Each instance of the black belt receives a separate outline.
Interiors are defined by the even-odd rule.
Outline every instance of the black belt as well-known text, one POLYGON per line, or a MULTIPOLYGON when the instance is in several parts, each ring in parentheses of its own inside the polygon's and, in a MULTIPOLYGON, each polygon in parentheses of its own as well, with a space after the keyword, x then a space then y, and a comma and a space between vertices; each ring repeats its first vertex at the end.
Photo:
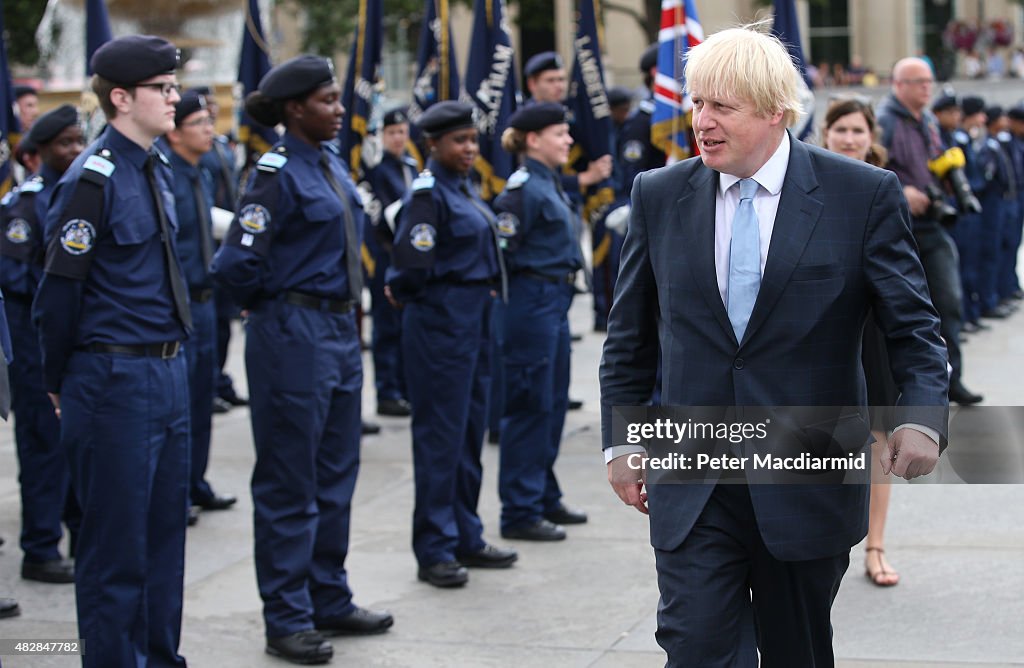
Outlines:
POLYGON ((461 286, 488 286, 492 287, 498 285, 500 279, 493 277, 489 278, 481 279, 454 279, 444 278, 433 281, 430 282, 433 284, 449 284, 461 286))
POLYGON ((204 288, 202 289, 190 289, 190 298, 191 302, 202 304, 210 301, 213 297, 213 288, 204 288))
POLYGON ((24 305, 28 305, 31 306, 33 300, 33 296, 28 294, 13 292, 3 292, 3 296, 4 300, 24 305))
POLYGON ((567 284, 571 285, 575 283, 576 277, 575 271, 557 275, 548 275, 528 269, 524 269, 517 272, 522 275, 544 281, 557 284, 567 284))
POLYGON ((84 347, 85 352, 119 354, 140 357, 158 357, 162 359, 173 359, 179 354, 181 347, 181 341, 147 344, 115 344, 93 343, 84 347))
POLYGON ((286 291, 284 294, 284 299, 287 303, 305 308, 339 314, 347 313, 353 309, 354 302, 350 300, 341 300, 325 298, 294 291, 286 291))

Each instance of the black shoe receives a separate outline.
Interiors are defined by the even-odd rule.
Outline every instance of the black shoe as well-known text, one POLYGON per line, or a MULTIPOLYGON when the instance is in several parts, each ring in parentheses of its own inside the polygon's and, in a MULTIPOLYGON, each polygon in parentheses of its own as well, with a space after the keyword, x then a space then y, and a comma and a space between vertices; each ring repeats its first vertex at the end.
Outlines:
POLYGON ((582 341, 584 335, 580 334, 571 334, 570 338, 571 342, 578 342, 582 341))
POLYGON ((1 535, 0 537, 0 546, 2 546, 4 544, 5 540, 1 535))
POLYGON ((1019 301, 1024 299, 1024 291, 1017 289, 1008 296, 1007 298, 1015 301, 1019 301))
POLYGON ((550 511, 544 512, 544 518, 553 523, 558 525, 581 524, 586 523, 588 520, 586 513, 580 510, 570 508, 560 503, 558 507, 550 511))
POLYGON ((467 569, 457 561, 441 562, 427 567, 419 566, 417 573, 417 579, 440 588, 451 588, 460 587, 466 584, 469 578, 467 569))
POLYGON ((509 568, 519 558, 516 550, 501 548, 489 544, 477 552, 471 554, 458 556, 458 563, 471 568, 491 568, 498 569, 509 568))
POLYGON ((950 400, 955 402, 963 406, 967 406, 977 404, 983 401, 983 396, 978 394, 973 393, 968 390, 960 383, 950 388, 948 396, 950 400))
POLYGON ((411 415, 411 405, 407 400, 399 398, 400 399, 387 399, 379 400, 377 404, 377 414, 383 416, 406 417, 411 415))
POLYGON ((203 511, 212 511, 225 510, 230 508, 237 502, 237 498, 233 495, 222 495, 214 494, 210 499, 195 504, 203 511))
POLYGON ((566 539, 566 534, 565 530, 562 526, 554 524, 545 519, 539 519, 533 523, 501 530, 502 537, 509 539, 515 539, 533 541, 559 541, 566 539))
POLYGON ((568 399, 567 410, 578 410, 582 408, 583 404, 583 400, 573 399, 568 399))
POLYGON ((381 428, 378 424, 370 422, 363 421, 361 424, 361 435, 375 435, 381 433, 381 428))
POLYGON ((488 443, 494 445, 500 445, 500 432, 495 430, 489 430, 487 440, 488 443))
POLYGON ((20 615, 20 608, 17 600, 10 598, 0 598, 0 618, 6 618, 20 615))
POLYGON ((1003 305, 998 305, 998 306, 983 312, 981 317, 992 319, 1004 319, 1012 314, 1012 310, 1007 308, 1003 305))
POLYGON ((266 645, 266 653, 297 664, 310 665, 327 663, 333 656, 333 647, 321 634, 314 630, 310 629, 279 638, 267 638, 266 645))
POLYGON ((978 323, 968 321, 963 323, 961 331, 965 334, 972 334, 977 332, 981 329, 978 323))
POLYGON ((59 559, 43 562, 22 561, 21 575, 23 579, 56 584, 66 584, 74 582, 74 565, 70 560, 59 559))
POLYGON ((188 511, 187 526, 191 527, 196 525, 198 523, 201 511, 200 507, 196 505, 190 505, 188 511))
POLYGON ((232 405, 228 401, 219 397, 214 397, 212 409, 213 414, 224 414, 230 412, 232 405))
POLYGON ((249 406, 250 402, 247 398, 238 396, 237 393, 219 397, 219 398, 226 402, 233 407, 240 407, 249 406))
POLYGON ((607 323, 595 323, 593 332, 598 333, 607 333, 607 323))
POLYGON ((388 611, 372 611, 364 608, 356 607, 353 612, 343 618, 313 620, 317 631, 326 636, 357 635, 371 635, 385 632, 393 625, 394 619, 388 611))

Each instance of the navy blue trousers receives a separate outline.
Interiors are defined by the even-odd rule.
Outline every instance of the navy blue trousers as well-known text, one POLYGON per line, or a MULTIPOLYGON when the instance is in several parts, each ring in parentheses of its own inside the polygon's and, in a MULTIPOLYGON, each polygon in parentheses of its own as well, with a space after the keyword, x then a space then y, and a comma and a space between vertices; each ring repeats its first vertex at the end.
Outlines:
POLYGON ((988 240, 982 238, 983 232, 983 220, 981 214, 962 214, 957 221, 952 234, 958 250, 963 303, 963 321, 968 322, 977 322, 981 315, 981 294, 980 287, 982 247, 988 240))
POLYGON ((1021 288, 1017 274, 1017 260, 1024 230, 1024 194, 1018 193, 1018 199, 1007 206, 1007 211, 1003 226, 999 255, 999 266, 998 295, 1000 299, 1005 299, 1021 288))
POLYGON ((618 274, 620 257, 624 240, 624 236, 605 228, 603 220, 594 226, 593 249, 593 302, 595 314, 595 326, 606 327, 608 316, 611 306, 618 274))
POLYGON ((190 398, 191 451, 190 502, 194 504, 202 504, 212 499, 215 494, 205 479, 209 459, 212 425, 212 406, 218 369, 216 343, 216 309, 212 300, 202 304, 193 302, 191 308, 193 331, 186 345, 189 378, 190 398))
POLYGON ((487 427, 490 434, 499 434, 501 422, 504 411, 504 394, 505 388, 504 351, 505 310, 507 305, 499 297, 494 297, 490 325, 491 342, 490 355, 491 379, 488 406, 488 414, 487 427))
POLYGON ((350 510, 359 464, 362 370, 359 341, 353 314, 332 314, 276 301, 265 302, 251 311, 247 324, 246 361, 256 461, 251 482, 254 510, 255 563, 267 637, 281 637, 315 627, 315 621, 344 617, 354 610, 345 565, 349 541, 350 510))
POLYGON ((849 551, 823 559, 783 562, 770 555, 761 537, 746 484, 718 484, 683 544, 671 551, 655 549, 660 594, 656 639, 668 655, 667 666, 713 668, 820 668, 833 666, 830 614, 831 607, 849 563, 849 551), (761 653, 759 665, 755 647, 761 653))
POLYGON ((371 294, 371 313, 373 325, 372 336, 372 353, 377 401, 386 400, 405 399, 406 395, 401 354, 401 313, 389 303, 384 293, 385 274, 390 262, 390 255, 380 248, 374 255, 375 263, 374 274, 367 283, 371 294))
POLYGON ((413 550, 419 564, 425 567, 479 551, 484 547, 483 528, 477 510, 482 474, 480 458, 487 416, 487 403, 491 382, 489 324, 491 320, 492 297, 489 287, 439 283, 428 286, 423 299, 406 305, 403 316, 402 343, 407 385, 412 411, 413 456, 415 480, 415 505, 413 519, 413 550))
POLYGON ((505 411, 501 426, 499 493, 502 503, 501 526, 503 530, 535 522, 547 511, 554 510, 560 503, 561 493, 554 471, 567 409, 570 368, 570 339, 567 316, 573 295, 573 286, 564 283, 556 284, 521 274, 511 278, 505 322, 505 411))
POLYGON ((1005 216, 1009 202, 1005 201, 1000 194, 987 195, 983 202, 982 224, 978 239, 979 249, 979 284, 980 311, 992 310, 999 302, 999 280, 1001 260, 1001 249, 1005 216))
POLYGON ((22 520, 20 543, 26 561, 37 563, 61 559, 58 544, 63 535, 62 520, 67 524, 73 543, 76 539, 81 519, 77 501, 71 490, 71 477, 66 453, 60 446, 60 425, 51 402, 44 388, 38 335, 31 322, 30 305, 9 299, 4 302, 12 342, 13 358, 9 371, 15 437, 17 449, 22 507, 22 520))
POLYGON ((189 465, 189 415, 186 359, 181 355, 168 359, 76 352, 69 360, 61 391, 61 440, 71 461, 73 485, 83 512, 76 554, 76 596, 79 630, 87 649, 82 661, 86 668, 107 668, 111 666, 185 666, 185 661, 178 653, 181 624, 189 465))

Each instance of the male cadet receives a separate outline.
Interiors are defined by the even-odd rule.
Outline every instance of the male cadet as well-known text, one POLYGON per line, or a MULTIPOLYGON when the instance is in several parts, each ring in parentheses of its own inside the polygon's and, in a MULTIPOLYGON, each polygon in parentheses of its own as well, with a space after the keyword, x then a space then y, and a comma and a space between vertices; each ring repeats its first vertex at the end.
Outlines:
POLYGON ((1002 214, 997 217, 994 213, 988 219, 982 232, 982 248, 979 259, 984 283, 982 291, 981 317, 991 319, 1003 319, 1012 314, 1014 309, 1008 303, 1004 303, 1001 289, 1000 274, 1007 231, 1019 221, 1021 216, 1018 204, 1017 181, 1013 161, 1013 140, 1009 130, 1009 120, 1002 107, 996 105, 985 109, 987 138, 986 143, 997 166, 998 191, 1001 197, 998 207, 1002 214))
MULTIPOLYGON (((12 361, 13 356, 10 337, 8 332, 7 321, 3 308, 0 308, 0 418, 6 420, 9 412, 11 399, 7 379, 8 366, 12 361)), ((21 612, 17 599, 2 597, 0 601, 0 619, 18 616, 21 612)), ((3 307, 3 295, 0 293, 0 307, 3 307)), ((0 546, 4 545, 4 539, 0 536, 0 546)))
POLYGON ((1001 249, 999 289, 999 294, 1004 303, 1013 304, 1020 301, 1024 297, 1017 273, 1018 252, 1024 236, 1024 103, 1019 103, 1008 111, 1009 124, 1012 141, 1009 146, 1016 180, 1017 201, 1019 214, 1014 220, 1010 220, 1005 227, 1001 249))
POLYGON ((955 95, 951 93, 945 93, 932 104, 932 111, 938 122, 940 138, 945 148, 962 145, 954 139, 955 132, 960 129, 962 118, 960 103, 955 95))
MULTIPOLYGON (((211 402, 214 413, 227 413, 231 407, 248 406, 248 400, 236 393, 231 376, 224 371, 231 334, 231 322, 239 313, 239 309, 223 289, 215 285, 214 296, 216 315, 216 341, 217 363, 215 394, 211 402)), ((238 193, 239 174, 236 164, 235 157, 227 136, 214 133, 212 147, 201 157, 200 164, 213 178, 214 188, 214 206, 231 212, 235 210, 238 193)), ((207 110, 215 126, 219 111, 215 96, 210 86, 199 86, 189 90, 200 94, 205 100, 207 110)))
POLYGON ((191 443, 190 506, 189 524, 194 524, 195 508, 206 510, 226 510, 236 503, 236 496, 216 494, 205 478, 209 457, 212 411, 216 378, 216 313, 213 297, 213 283, 209 270, 214 253, 210 213, 213 206, 213 181, 209 172, 201 166, 201 159, 210 153, 214 134, 213 119, 206 105, 206 99, 196 91, 187 91, 177 103, 174 116, 175 128, 165 136, 171 150, 169 158, 173 175, 173 192, 178 221, 177 246, 185 280, 189 289, 193 330, 186 347, 189 374, 191 443))
POLYGON ((397 108, 385 112, 380 133, 383 151, 381 162, 369 171, 367 178, 378 204, 375 215, 366 217, 364 240, 371 262, 364 261, 371 296, 372 336, 372 351, 377 399, 377 411, 378 415, 403 417, 411 415, 411 409, 406 397, 400 350, 401 334, 401 314, 387 299, 384 293, 386 271, 391 264, 393 232, 385 216, 387 208, 402 199, 419 170, 416 160, 407 153, 406 146, 409 136, 409 124, 405 109, 397 108))
POLYGON ((34 87, 26 85, 18 85, 13 88, 15 99, 14 109, 21 125, 22 138, 18 145, 12 147, 16 160, 12 172, 14 183, 21 183, 38 170, 38 157, 33 151, 34 147, 26 141, 28 133, 39 114, 38 107, 38 92, 34 87))
POLYGON ((34 87, 26 85, 18 85, 14 87, 15 104, 17 113, 21 126, 22 132, 27 133, 39 116, 38 99, 38 92, 34 87))
POLYGON ((179 55, 174 45, 156 36, 130 35, 104 43, 91 58, 92 88, 108 121, 108 128, 76 159, 57 185, 47 215, 45 272, 32 308, 42 348, 44 382, 61 422, 61 441, 71 461, 72 483, 83 512, 75 569, 79 634, 85 640, 84 666, 101 668, 140 665, 185 666, 179 654, 189 471, 189 416, 187 365, 180 347, 192 328, 187 289, 175 247, 177 220, 167 159, 153 150, 153 140, 174 129, 175 104, 180 100, 175 74, 179 55))
POLYGON ((58 545, 63 535, 62 520, 68 524, 72 557, 81 519, 77 502, 71 490, 70 474, 66 453, 60 448, 60 426, 44 387, 38 333, 32 322, 31 305, 44 270, 43 227, 51 194, 61 176, 85 147, 77 110, 69 105, 64 105, 39 118, 23 141, 37 147, 43 163, 38 172, 3 200, 0 212, 0 282, 15 355, 10 374, 22 504, 22 525, 20 541, 23 552, 22 578, 51 583, 74 583, 74 563, 61 558, 58 545))

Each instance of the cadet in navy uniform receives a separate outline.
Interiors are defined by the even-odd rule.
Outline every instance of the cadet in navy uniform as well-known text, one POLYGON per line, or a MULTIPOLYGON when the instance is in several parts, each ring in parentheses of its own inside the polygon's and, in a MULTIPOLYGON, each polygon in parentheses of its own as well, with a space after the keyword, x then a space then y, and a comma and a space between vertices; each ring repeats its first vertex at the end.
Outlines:
POLYGON ((359 466, 362 371, 360 346, 353 310, 363 282, 359 253, 363 212, 358 194, 332 142, 340 128, 343 111, 332 65, 325 59, 304 54, 270 70, 246 101, 246 112, 260 124, 286 126, 284 138, 259 159, 226 238, 214 259, 213 274, 249 312, 246 341, 246 361, 256 462, 252 478, 256 572, 264 609, 268 653, 299 663, 326 663, 334 652, 325 635, 378 633, 393 625, 391 614, 358 608, 353 602, 346 571, 351 501, 359 466))
POLYGON ((1012 312, 1008 307, 1000 303, 999 284, 1000 257, 1007 227, 1013 224, 1020 216, 1017 204, 1016 179, 1012 163, 1011 148, 1012 139, 1007 131, 1008 121, 1001 107, 993 106, 985 110, 987 136, 983 156, 992 177, 982 203, 983 226, 979 241, 980 248, 978 258, 981 307, 981 316, 985 318, 1005 318, 1012 312))
POLYGON ((492 212, 473 190, 468 175, 479 152, 472 105, 446 100, 431 106, 418 120, 430 153, 426 171, 418 176, 402 210, 395 240, 393 265, 388 274, 388 290, 393 299, 404 306, 402 338, 403 358, 412 413, 413 456, 415 475, 415 506, 413 520, 413 548, 419 566, 417 578, 439 587, 461 586, 469 580, 466 567, 507 568, 518 558, 516 552, 486 544, 477 510, 482 470, 480 459, 486 422, 490 371, 490 316, 494 294, 504 290, 504 274, 492 212))
POLYGON ((32 308, 41 343, 45 386, 61 419, 61 441, 71 461, 72 483, 83 512, 75 569, 79 632, 85 643, 84 665, 100 667, 138 665, 185 666, 185 659, 178 654, 181 621, 189 457, 189 420, 187 366, 180 348, 191 327, 188 297, 174 243, 177 222, 166 158, 152 148, 155 139, 173 128, 174 105, 180 99, 174 73, 179 60, 175 46, 158 37, 131 35, 107 42, 92 55, 93 87, 110 125, 76 160, 57 184, 46 218, 46 268, 32 308))
MULTIPOLYGON (((3 294, 0 292, 0 417, 6 421, 11 407, 10 388, 8 382, 8 366, 12 361, 13 354, 6 316, 2 307, 4 302, 3 294)), ((20 607, 16 599, 4 597, 0 597, 0 619, 18 616, 21 612, 20 607)), ((4 539, 0 536, 0 545, 4 544, 4 539)))
POLYGON ((21 547, 24 553, 22 578, 53 583, 74 583, 73 563, 62 558, 57 545, 63 536, 62 519, 67 522, 73 546, 76 540, 81 516, 70 486, 70 474, 66 454, 60 447, 60 426, 44 387, 38 333, 31 320, 31 303, 42 275, 44 258, 43 231, 49 199, 58 180, 84 148, 84 140, 76 109, 68 104, 39 117, 22 143, 35 146, 42 158, 42 168, 16 191, 5 197, 0 218, 3 234, 0 238, 0 283, 4 291, 6 313, 15 354, 10 376, 13 402, 22 505, 21 547))
POLYGON ((208 270, 214 253, 210 213, 213 205, 213 184, 211 174, 201 166, 201 158, 210 151, 213 137, 213 120, 208 111, 204 97, 194 91, 184 93, 175 110, 175 129, 166 135, 173 175, 173 190, 178 220, 177 245, 186 283, 189 289, 193 331, 186 347, 189 373, 191 444, 190 505, 205 510, 222 510, 234 506, 236 497, 216 494, 205 478, 209 457, 212 411, 217 368, 216 341, 216 312, 213 299, 213 282, 208 270))
POLYGON ((364 240, 372 261, 372 274, 367 264, 371 299, 371 312, 373 325, 372 344, 378 415, 407 417, 411 412, 407 399, 401 360, 401 314, 387 299, 384 293, 387 269, 391 264, 391 252, 393 245, 393 231, 386 219, 385 210, 403 199, 418 171, 417 161, 406 152, 406 143, 409 137, 409 124, 404 108, 391 109, 384 114, 380 135, 383 151, 381 162, 369 171, 367 178, 378 205, 372 217, 368 214, 364 240))
POLYGON ((530 540, 563 540, 566 535, 562 525, 586 522, 586 514, 566 507, 561 501, 561 493, 553 469, 559 447, 567 408, 570 362, 567 313, 572 299, 575 274, 582 266, 582 258, 573 229, 573 211, 561 187, 557 169, 567 161, 572 140, 561 104, 547 103, 524 107, 511 116, 501 141, 505 150, 526 156, 524 166, 509 178, 504 192, 495 200, 499 231, 506 244, 510 281, 505 333, 505 410, 501 425, 501 465, 498 484, 502 503, 501 529, 503 537, 530 540))
POLYGON ((1017 209, 1017 216, 1005 224, 1000 256, 999 296, 1006 303, 1016 302, 1024 298, 1017 272, 1019 250, 1024 234, 1024 106, 1019 103, 1008 111, 1009 122, 1012 139, 1008 146, 1016 179, 1017 209))

